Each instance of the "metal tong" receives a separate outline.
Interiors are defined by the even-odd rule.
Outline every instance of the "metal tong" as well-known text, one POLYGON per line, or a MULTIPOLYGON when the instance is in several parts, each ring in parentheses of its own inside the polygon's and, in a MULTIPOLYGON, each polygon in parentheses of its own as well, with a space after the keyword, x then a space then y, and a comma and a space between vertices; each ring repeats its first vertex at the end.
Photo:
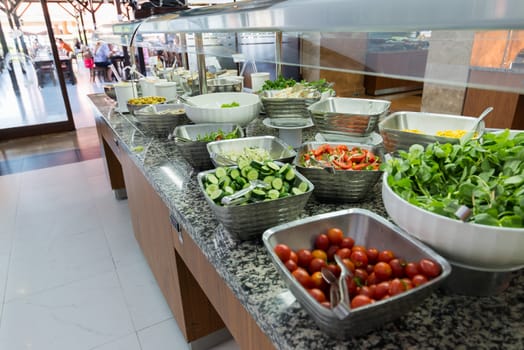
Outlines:
POLYGON ((253 189, 258 188, 265 188, 269 186, 268 184, 260 180, 251 180, 249 186, 231 195, 223 197, 220 202, 224 205, 233 205, 242 203, 248 200, 244 197, 244 195, 252 191, 253 189))
POLYGON ((324 279, 330 286, 330 305, 332 310, 338 318, 342 320, 348 316, 350 312, 349 294, 347 285, 346 280, 346 275, 342 273, 338 279, 329 269, 324 267, 320 270, 324 279))

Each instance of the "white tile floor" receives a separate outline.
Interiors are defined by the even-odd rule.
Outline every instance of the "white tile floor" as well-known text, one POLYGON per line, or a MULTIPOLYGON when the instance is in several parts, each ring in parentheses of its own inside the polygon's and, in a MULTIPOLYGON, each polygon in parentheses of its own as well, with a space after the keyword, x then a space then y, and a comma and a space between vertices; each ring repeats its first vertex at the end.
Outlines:
MULTIPOLYGON (((138 350, 189 349, 161 293, 133 235, 127 202, 115 200, 105 176, 102 159, 88 161, 0 177, 0 350, 88 350, 138 350)), ((217 350, 239 349, 234 341, 230 340, 213 348, 217 350)))

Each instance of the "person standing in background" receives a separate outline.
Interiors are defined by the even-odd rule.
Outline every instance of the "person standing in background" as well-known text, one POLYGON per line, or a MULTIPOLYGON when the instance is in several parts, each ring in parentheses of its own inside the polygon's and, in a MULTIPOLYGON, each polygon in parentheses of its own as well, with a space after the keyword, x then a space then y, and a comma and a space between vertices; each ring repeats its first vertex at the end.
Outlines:
POLYGON ((108 82, 112 81, 112 73, 109 67, 111 63, 110 59, 111 53, 109 46, 104 42, 98 40, 95 47, 94 52, 94 62, 96 67, 101 68, 105 68, 106 77, 105 78, 108 82))
POLYGON ((59 38, 56 39, 56 40, 58 48, 61 54, 65 55, 70 57, 72 55, 73 51, 73 50, 70 45, 65 42, 64 41, 63 39, 59 38))

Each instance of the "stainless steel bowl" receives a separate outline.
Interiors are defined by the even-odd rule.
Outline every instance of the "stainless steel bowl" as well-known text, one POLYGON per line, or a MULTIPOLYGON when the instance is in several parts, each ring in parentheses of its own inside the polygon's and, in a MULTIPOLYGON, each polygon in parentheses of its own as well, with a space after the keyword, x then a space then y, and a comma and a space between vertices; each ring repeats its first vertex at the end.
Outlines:
POLYGON ((373 99, 348 98, 338 97, 330 97, 311 105, 308 109, 315 124, 320 132, 340 134, 351 136, 367 136, 375 130, 380 119, 388 113, 391 103, 390 101, 373 99))
POLYGON ((309 121, 310 115, 309 117, 308 107, 316 102, 320 100, 321 96, 320 92, 316 92, 314 97, 310 98, 283 98, 275 97, 273 96, 279 92, 277 91, 262 91, 261 99, 265 112, 270 119, 272 125, 285 127, 302 126, 306 125, 309 121))
POLYGON ((115 89, 114 88, 114 84, 104 84, 103 86, 104 90, 104 93, 110 98, 115 101, 117 100, 116 95, 115 89))
POLYGON ((297 170, 312 182, 315 186, 314 195, 319 201, 326 202, 354 202, 362 200, 367 197, 382 175, 383 171, 377 170, 336 170, 332 174, 323 169, 319 168, 305 167, 301 165, 302 156, 309 151, 317 148, 321 145, 326 144, 335 147, 342 144, 348 146, 348 148, 359 147, 370 151, 382 158, 383 156, 382 147, 357 143, 339 142, 328 143, 326 142, 306 142, 299 149, 293 163, 295 164, 297 170))
POLYGON ((272 160, 275 160, 289 163, 293 161, 297 153, 287 144, 275 136, 257 136, 238 139, 224 140, 211 142, 207 144, 207 149, 214 165, 219 166, 231 165, 235 163, 234 161, 228 161, 222 157, 226 154, 241 154, 245 148, 259 148, 267 150, 272 160))
POLYGON ((226 77, 224 78, 220 78, 207 80, 208 93, 225 92, 242 92, 242 81, 231 79, 226 77))
MULTIPOLYGON (((384 145, 386 152, 394 152, 399 150, 403 150, 407 151, 412 144, 419 144, 424 146, 437 141, 440 143, 459 143, 461 139, 457 138, 436 136, 437 131, 450 130, 470 130, 476 122, 478 118, 457 115, 417 112, 395 112, 380 121, 378 125, 379 131, 383 139, 384 145), (406 130, 417 130, 422 133, 411 132, 406 130)), ((481 121, 477 137, 481 137, 484 132, 485 124, 481 121)))
MULTIPOLYGON (((295 183, 304 182, 308 184, 308 191, 298 195, 294 195, 278 199, 247 204, 245 205, 223 206, 217 205, 206 194, 203 182, 206 175, 214 172, 214 169, 198 173, 198 183, 205 198, 215 215, 229 233, 238 239, 243 240, 253 239, 261 236, 264 230, 276 225, 296 219, 302 212, 315 186, 302 175, 297 173, 295 179, 295 183)), ((277 161, 277 164, 282 165, 283 163, 277 161)))
POLYGON ((238 132, 239 137, 244 137, 244 132, 239 125, 230 123, 211 123, 207 124, 181 125, 176 127, 173 133, 175 144, 186 161, 195 169, 202 170, 212 169, 214 165, 211 160, 207 147, 208 142, 201 141, 197 141, 198 137, 220 130, 226 133, 228 133, 236 129, 238 132), (189 140, 191 141, 185 141, 182 139, 189 140))
POLYGON ((180 104, 159 104, 157 105, 151 105, 141 109, 135 110, 134 115, 135 119, 139 122, 141 130, 145 133, 159 137, 166 137, 173 131, 176 126, 191 123, 185 114, 184 105, 180 104))
POLYGON ((452 271, 450 275, 442 285, 442 289, 447 293, 471 296, 491 296, 499 294, 507 289, 515 273, 524 267, 524 266, 507 269, 487 269, 474 267, 450 261, 452 267, 452 271))
POLYGON ((322 214, 294 221, 274 227, 265 231, 263 235, 263 241, 276 268, 297 300, 313 319, 321 330, 335 338, 350 338, 370 331, 387 322, 393 321, 417 306, 437 288, 450 274, 451 268, 448 262, 429 248, 409 236, 385 219, 369 211, 362 209, 348 209, 339 211, 322 214), (380 250, 391 249, 398 256, 410 261, 417 261, 423 258, 429 258, 439 263, 442 268, 441 275, 425 284, 400 294, 350 311, 349 315, 342 320, 337 317, 334 312, 318 303, 296 280, 274 252, 274 247, 280 243, 286 244, 293 250, 312 247, 316 236, 332 227, 339 227, 345 234, 354 238, 356 244, 371 247, 375 247, 380 250))

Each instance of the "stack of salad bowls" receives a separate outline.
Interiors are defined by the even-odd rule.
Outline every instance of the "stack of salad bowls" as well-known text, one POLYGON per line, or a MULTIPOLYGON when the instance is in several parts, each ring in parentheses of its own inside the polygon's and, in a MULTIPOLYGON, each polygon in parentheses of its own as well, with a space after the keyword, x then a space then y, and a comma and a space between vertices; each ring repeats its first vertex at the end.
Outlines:
POLYGON ((377 145, 343 142, 305 142, 298 150, 294 163, 298 171, 309 179, 315 185, 314 196, 321 202, 355 202, 365 199, 371 192, 383 173, 379 167, 383 157, 382 148, 377 145), (311 159, 317 154, 318 160, 311 159))
POLYGON ((524 203, 522 199, 524 195, 524 132, 513 136, 507 131, 499 134, 485 133, 481 142, 471 140, 462 145, 444 144, 431 144, 424 149, 421 145, 411 146, 409 153, 405 152, 387 162, 383 179, 382 191, 383 201, 388 214, 395 223, 410 234, 427 244, 457 266, 457 271, 482 283, 471 286, 472 279, 453 276, 454 285, 448 286, 458 293, 488 295, 500 292, 500 283, 507 284, 507 278, 513 271, 524 268, 524 203))

